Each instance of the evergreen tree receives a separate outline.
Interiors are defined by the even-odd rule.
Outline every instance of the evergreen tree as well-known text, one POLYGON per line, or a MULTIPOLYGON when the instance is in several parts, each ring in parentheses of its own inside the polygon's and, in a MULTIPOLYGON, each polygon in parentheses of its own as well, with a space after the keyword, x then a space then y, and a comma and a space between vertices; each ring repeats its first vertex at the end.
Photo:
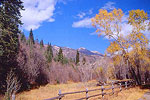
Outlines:
POLYGON ((77 49, 76 58, 76 64, 78 64, 80 62, 79 57, 79 51, 77 49))
POLYGON ((58 54, 58 62, 64 63, 63 62, 63 53, 62 48, 60 48, 58 54))
POLYGON ((20 37, 22 42, 26 42, 26 38, 24 34, 25 33, 21 33, 21 37, 20 37))
POLYGON ((53 56, 53 52, 51 42, 50 44, 50 51, 52 58, 53 56))
POLYGON ((30 31, 29 37, 29 41, 30 45, 35 44, 33 33, 32 28, 30 31))
POLYGON ((51 63, 49 62, 51 62, 53 57, 53 53, 51 44, 48 43, 48 44, 46 52, 46 56, 47 62, 51 63))
POLYGON ((86 58, 84 56, 82 61, 83 65, 86 63, 86 58))
POLYGON ((40 43, 40 47, 43 48, 44 46, 43 40, 41 40, 40 43))
POLYGON ((39 44, 39 40, 37 39, 36 38, 35 43, 39 44))
POLYGON ((0 53, 1 51, 0 59, 0 63, 11 64, 7 62, 13 62, 14 58, 17 55, 19 47, 18 34, 20 33, 19 26, 22 24, 20 19, 21 17, 20 10, 23 9, 23 6, 21 1, 19 0, 0 0, 0 53))
POLYGON ((69 62, 68 58, 64 57, 63 58, 62 64, 68 64, 69 62))

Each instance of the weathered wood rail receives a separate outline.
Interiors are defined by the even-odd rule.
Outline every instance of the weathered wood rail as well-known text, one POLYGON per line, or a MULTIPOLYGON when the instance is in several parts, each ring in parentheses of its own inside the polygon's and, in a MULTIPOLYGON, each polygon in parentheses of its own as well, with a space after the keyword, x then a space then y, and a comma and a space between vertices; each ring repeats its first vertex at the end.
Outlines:
POLYGON ((62 100, 64 96, 71 94, 84 93, 86 94, 85 97, 77 99, 74 100, 87 100, 93 97, 101 96, 103 99, 105 95, 113 94, 117 92, 121 92, 123 89, 127 89, 135 85, 135 81, 133 80, 128 80, 126 81, 112 81, 111 85, 110 84, 106 84, 106 85, 112 86, 108 88, 104 88, 105 85, 103 86, 102 84, 101 88, 88 90, 86 87, 86 90, 73 92, 61 93, 61 90, 59 90, 58 96, 52 98, 46 99, 43 100, 62 100), (101 93, 89 96, 88 93, 93 91, 97 91, 100 90, 101 92, 101 93), (113 90, 110 92, 106 93, 105 90, 113 90), (120 90, 115 91, 115 89, 119 88, 118 89, 120 90), (115 85, 116 84, 118 85, 115 85))

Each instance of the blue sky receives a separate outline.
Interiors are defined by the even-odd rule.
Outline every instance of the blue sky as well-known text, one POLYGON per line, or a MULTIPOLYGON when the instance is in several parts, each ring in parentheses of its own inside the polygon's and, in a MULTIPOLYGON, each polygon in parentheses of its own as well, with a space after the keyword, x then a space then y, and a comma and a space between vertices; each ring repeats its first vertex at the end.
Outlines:
POLYGON ((31 28, 33 29, 34 37, 39 40, 43 39, 45 44, 49 43, 48 42, 52 43, 52 45, 56 45, 64 47, 69 47, 75 49, 82 47, 84 47, 90 50, 95 51, 99 51, 100 53, 104 53, 106 49, 109 45, 109 40, 105 38, 101 37, 99 37, 94 33, 95 29, 91 26, 91 22, 90 18, 94 17, 97 12, 98 14, 98 10, 102 8, 104 9, 111 10, 115 8, 121 8, 127 16, 129 11, 133 9, 142 9, 150 13, 150 9, 149 4, 150 6, 150 0, 22 0, 24 1, 25 11, 21 11, 22 16, 22 20, 24 24, 22 27, 25 34, 28 38, 29 32, 31 28))

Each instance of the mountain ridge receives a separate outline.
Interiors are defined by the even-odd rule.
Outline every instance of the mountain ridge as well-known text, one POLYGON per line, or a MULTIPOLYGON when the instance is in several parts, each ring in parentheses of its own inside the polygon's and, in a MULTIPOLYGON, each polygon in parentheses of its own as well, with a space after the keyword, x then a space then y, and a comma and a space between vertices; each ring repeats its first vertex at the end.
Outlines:
POLYGON ((51 47, 54 47, 52 48, 58 52, 60 47, 61 48, 62 48, 63 51, 67 51, 68 49, 68 53, 70 51, 77 51, 78 50, 79 52, 79 53, 87 55, 90 55, 88 56, 92 55, 105 56, 103 54, 97 51, 91 51, 83 47, 77 48, 79 49, 74 49, 69 47, 62 47, 54 45, 51 47))

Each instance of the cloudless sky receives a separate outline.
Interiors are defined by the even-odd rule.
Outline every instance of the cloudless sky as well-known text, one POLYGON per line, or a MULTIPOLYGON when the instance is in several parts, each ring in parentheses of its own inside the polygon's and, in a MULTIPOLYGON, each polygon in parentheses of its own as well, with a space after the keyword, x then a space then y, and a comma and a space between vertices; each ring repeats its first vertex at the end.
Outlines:
MULTIPOLYGON (((86 26, 86 24, 90 24, 83 21, 82 24, 85 24, 85 26, 81 26, 80 28, 80 25, 75 27, 74 28, 73 23, 78 22, 82 20, 90 18, 95 16, 95 14, 99 12, 97 11, 101 8, 111 9, 111 7, 120 8, 126 13, 131 10, 134 9, 142 9, 148 12, 149 14, 150 8, 150 0, 61 0, 61 2, 57 2, 55 5, 55 10, 53 11, 54 15, 52 17, 56 20, 52 22, 50 22, 45 20, 40 23, 40 27, 37 27, 39 28, 33 30, 34 38, 39 40, 43 39, 45 44, 47 44, 49 41, 52 45, 56 45, 64 47, 69 47, 75 49, 82 47, 84 47, 89 50, 95 51, 99 51, 100 53, 104 53, 106 49, 109 45, 109 40, 106 39, 102 37, 98 37, 97 35, 92 34, 96 30, 92 27, 88 26, 86 26)), ((29 32, 29 31, 24 29, 23 31, 28 38, 29 32)))

